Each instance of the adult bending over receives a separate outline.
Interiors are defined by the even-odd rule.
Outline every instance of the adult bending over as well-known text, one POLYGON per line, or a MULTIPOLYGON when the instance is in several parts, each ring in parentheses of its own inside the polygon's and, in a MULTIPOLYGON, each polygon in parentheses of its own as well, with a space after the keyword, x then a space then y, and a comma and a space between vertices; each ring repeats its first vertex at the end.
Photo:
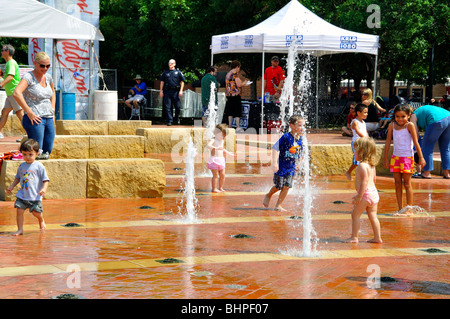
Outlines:
POLYGON ((36 159, 48 159, 52 151, 55 134, 55 125, 54 120, 56 97, 52 77, 47 72, 50 67, 50 57, 44 52, 39 52, 35 57, 34 70, 24 74, 21 80, 17 86, 13 94, 14 98, 20 106, 25 112, 23 119, 22 124, 27 133, 28 137, 37 141, 40 147, 39 155, 36 159))
POLYGON ((362 104, 368 106, 368 115, 365 121, 366 123, 366 128, 368 133, 372 132, 378 129, 379 125, 379 119, 377 114, 377 110, 383 113, 387 111, 379 105, 373 98, 371 89, 364 89, 363 93, 362 94, 362 104))
POLYGON ((417 135, 419 131, 418 127, 425 130, 425 133, 421 145, 423 156, 427 164, 422 169, 422 173, 421 177, 426 178, 431 178, 431 172, 433 169, 433 150, 437 140, 438 140, 441 157, 441 165, 444 177, 444 178, 449 179, 450 161, 450 112, 441 107, 430 105, 424 105, 415 110, 411 116, 410 120, 416 127, 417 135))

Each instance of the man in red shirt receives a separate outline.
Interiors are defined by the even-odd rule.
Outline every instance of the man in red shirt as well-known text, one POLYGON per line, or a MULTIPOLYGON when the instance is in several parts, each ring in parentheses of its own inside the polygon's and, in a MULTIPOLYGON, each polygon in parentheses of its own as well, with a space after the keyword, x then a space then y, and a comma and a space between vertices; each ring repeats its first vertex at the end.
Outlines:
POLYGON ((265 86, 265 92, 268 92, 270 96, 269 101, 265 101, 268 102, 278 100, 284 83, 285 76, 283 70, 279 65, 279 59, 277 56, 273 56, 271 60, 271 66, 266 69, 264 74, 265 86))

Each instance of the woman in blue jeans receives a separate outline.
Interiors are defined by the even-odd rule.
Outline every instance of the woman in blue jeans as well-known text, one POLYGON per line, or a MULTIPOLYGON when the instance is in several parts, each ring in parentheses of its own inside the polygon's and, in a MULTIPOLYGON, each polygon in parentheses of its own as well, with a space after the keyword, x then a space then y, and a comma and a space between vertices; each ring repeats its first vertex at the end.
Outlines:
POLYGON ((410 119, 413 124, 415 124, 417 133, 419 132, 417 126, 425 130, 425 133, 421 145, 422 151, 426 164, 422 169, 421 178, 431 178, 431 172, 433 169, 433 152, 434 146, 438 141, 441 157, 441 165, 443 173, 445 179, 450 179, 449 173, 450 167, 450 112, 440 107, 429 105, 424 105, 414 111, 410 119))
POLYGON ((39 52, 35 57, 34 70, 24 74, 13 94, 15 99, 25 112, 22 122, 22 125, 27 133, 28 137, 37 141, 40 147, 40 152, 37 159, 48 159, 52 151, 55 134, 54 114, 56 99, 52 76, 46 73, 50 67, 50 57, 44 52, 39 52))

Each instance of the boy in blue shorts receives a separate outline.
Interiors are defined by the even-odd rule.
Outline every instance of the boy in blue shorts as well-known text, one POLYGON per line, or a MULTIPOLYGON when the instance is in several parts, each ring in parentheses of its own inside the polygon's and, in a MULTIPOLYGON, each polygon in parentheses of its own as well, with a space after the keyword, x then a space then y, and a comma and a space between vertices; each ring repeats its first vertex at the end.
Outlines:
POLYGON ((299 116, 295 115, 290 118, 289 122, 290 132, 286 133, 276 142, 272 148, 272 164, 271 166, 274 172, 274 184, 275 184, 265 196, 263 203, 264 207, 268 208, 271 197, 280 190, 280 194, 277 202, 275 206, 275 210, 282 211, 287 211, 281 206, 287 195, 289 190, 292 186, 293 179, 297 168, 297 162, 301 155, 302 147, 302 137, 304 126, 304 119, 299 116))
POLYGON ((16 218, 17 222, 18 230, 11 235, 17 236, 23 234, 24 213, 28 208, 31 214, 38 219, 41 232, 45 230, 46 226, 43 216, 42 198, 47 191, 49 180, 45 168, 42 163, 36 161, 36 157, 38 154, 40 148, 39 143, 32 139, 28 139, 21 144, 20 151, 22 154, 24 162, 19 166, 12 185, 7 188, 7 192, 11 193, 15 186, 20 183, 21 188, 19 190, 16 195, 17 198, 13 207, 17 208, 17 214, 16 218))

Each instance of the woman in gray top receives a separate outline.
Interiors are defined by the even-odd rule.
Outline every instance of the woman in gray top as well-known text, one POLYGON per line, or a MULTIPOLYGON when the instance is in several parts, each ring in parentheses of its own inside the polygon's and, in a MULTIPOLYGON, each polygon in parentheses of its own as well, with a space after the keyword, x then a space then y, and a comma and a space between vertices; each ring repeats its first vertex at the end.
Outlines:
POLYGON ((22 124, 27 133, 28 137, 37 141, 40 147, 40 153, 37 159, 48 159, 51 152, 52 152, 55 135, 55 127, 54 118, 56 98, 52 77, 47 72, 50 67, 50 57, 44 52, 39 52, 35 57, 34 70, 25 74, 16 88, 13 94, 14 97, 25 113, 23 117, 22 124))

